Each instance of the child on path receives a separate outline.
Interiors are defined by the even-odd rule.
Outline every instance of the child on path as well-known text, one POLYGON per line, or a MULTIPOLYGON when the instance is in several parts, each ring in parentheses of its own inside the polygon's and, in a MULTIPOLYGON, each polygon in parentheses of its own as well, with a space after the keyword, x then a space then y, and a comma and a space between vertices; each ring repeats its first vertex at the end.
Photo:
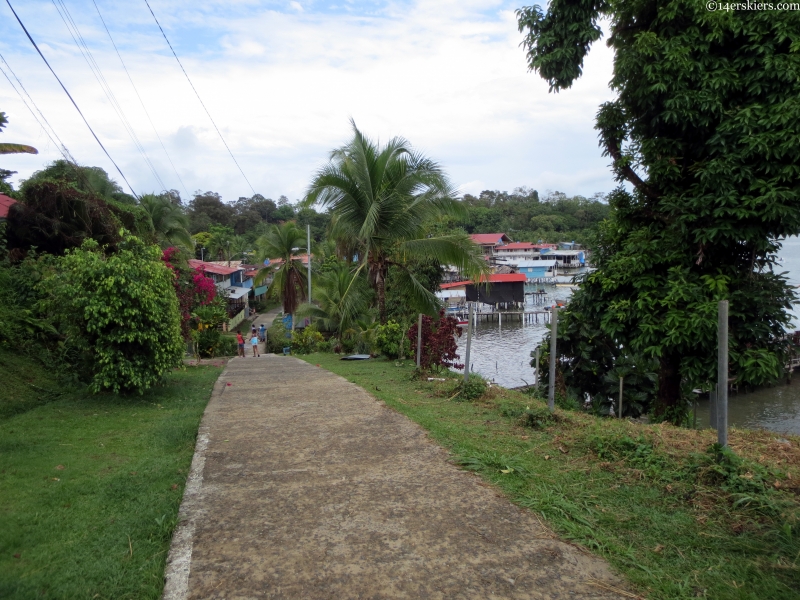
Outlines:
POLYGON ((251 340, 250 341, 252 346, 253 352, 253 357, 260 357, 260 353, 258 351, 258 337, 254 329, 251 336, 251 340))
POLYGON ((240 330, 237 330, 238 356, 243 357, 245 356, 244 345, 245 347, 245 341, 240 330))

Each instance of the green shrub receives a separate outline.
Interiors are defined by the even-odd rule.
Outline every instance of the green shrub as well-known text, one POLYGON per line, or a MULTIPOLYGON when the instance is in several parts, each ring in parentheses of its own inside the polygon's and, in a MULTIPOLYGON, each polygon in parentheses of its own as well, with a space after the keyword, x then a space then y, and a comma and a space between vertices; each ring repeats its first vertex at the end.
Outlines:
POLYGON ((310 325, 301 330, 296 330, 292 332, 291 342, 292 352, 299 354, 308 354, 315 351, 319 343, 324 341, 322 334, 310 325))
POLYGON ((453 400, 460 401, 470 401, 478 399, 484 395, 488 388, 487 381, 475 373, 469 375, 468 379, 465 383, 462 379, 456 388, 457 394, 453 400))
POLYGON ((395 359, 403 354, 403 345, 406 344, 403 327, 398 323, 394 321, 389 321, 384 325, 377 326, 374 339, 376 346, 381 353, 388 358, 395 359))
POLYGON ((268 352, 279 354, 283 354, 283 348, 291 345, 291 332, 287 330, 280 320, 276 320, 273 324, 267 331, 267 340, 266 347, 268 352))
POLYGON ((542 429, 556 422, 556 418, 546 405, 534 405, 528 406, 520 416, 520 424, 525 427, 536 429, 542 429))
POLYGON ((181 335, 178 303, 173 284, 174 275, 161 259, 161 250, 156 246, 149 246, 126 232, 115 253, 105 254, 96 241, 87 239, 80 248, 70 250, 56 261, 57 269, 39 285, 48 298, 43 304, 67 334, 68 340, 89 357, 88 367, 92 390, 96 392, 107 389, 116 393, 134 391, 140 393, 160 382, 164 375, 181 362, 185 350, 181 335))

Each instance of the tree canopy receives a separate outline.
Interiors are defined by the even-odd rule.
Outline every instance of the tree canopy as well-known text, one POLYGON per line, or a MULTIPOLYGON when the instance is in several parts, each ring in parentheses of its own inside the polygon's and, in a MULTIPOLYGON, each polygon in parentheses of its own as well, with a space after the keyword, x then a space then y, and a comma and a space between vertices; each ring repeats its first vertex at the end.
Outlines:
POLYGON ((731 301, 730 337, 731 375, 744 384, 758 384, 779 376, 781 339, 794 293, 774 268, 781 237, 800 233, 800 139, 795 132, 800 118, 800 13, 788 11, 711 11, 695 0, 579 0, 551 0, 546 13, 536 6, 518 10, 519 29, 524 32, 529 64, 556 91, 567 89, 580 75, 590 44, 601 37, 600 18, 610 19, 609 45, 614 51, 614 74, 611 85, 618 98, 599 107, 596 124, 603 154, 611 159, 613 172, 623 185, 608 197, 612 215, 598 237, 594 259, 597 271, 587 276, 563 315, 567 325, 559 333, 572 348, 577 372, 590 373, 592 363, 608 365, 625 353, 658 360, 659 381, 656 413, 678 420, 683 410, 681 383, 708 388, 715 377, 717 300, 731 301))
POLYGON ((309 187, 305 202, 306 207, 317 203, 331 210, 334 220, 335 235, 353 242, 362 265, 367 271, 370 284, 376 291, 381 323, 386 323, 386 282, 390 266, 397 267, 396 285, 407 290, 416 305, 426 312, 435 312, 439 305, 435 296, 418 281, 406 264, 410 258, 436 260, 441 263, 454 265, 468 276, 476 276, 487 269, 479 251, 464 233, 455 233, 427 238, 427 225, 439 215, 462 216, 464 209, 455 199, 454 189, 438 164, 414 150, 404 138, 393 138, 383 147, 368 138, 352 123, 354 136, 349 143, 331 153, 331 161, 319 170, 309 187))

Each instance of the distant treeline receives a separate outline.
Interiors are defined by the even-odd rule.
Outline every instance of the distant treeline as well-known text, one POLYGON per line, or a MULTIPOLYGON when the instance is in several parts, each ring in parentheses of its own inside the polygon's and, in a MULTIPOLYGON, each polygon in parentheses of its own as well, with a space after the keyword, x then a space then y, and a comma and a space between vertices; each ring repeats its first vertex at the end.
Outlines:
POLYGON ((462 201, 468 206, 468 216, 464 221, 450 220, 447 227, 459 227, 470 233, 486 233, 503 232, 516 241, 549 242, 571 241, 586 242, 588 234, 609 214, 610 209, 602 194, 598 193, 589 198, 577 195, 571 197, 561 192, 550 192, 541 199, 537 190, 521 187, 510 193, 486 190, 476 196, 465 194, 462 201))
MULTIPOLYGON (((432 227, 440 232, 461 228, 468 233, 504 232, 517 241, 551 242, 572 241, 585 242, 589 234, 610 212, 602 194, 595 194, 591 199, 580 196, 568 196, 561 192, 550 192, 541 199, 537 191, 522 187, 510 192, 485 190, 477 196, 465 194, 462 201, 468 208, 467 217, 463 220, 447 218, 432 227)), ((295 220, 300 227, 311 225, 312 238, 317 242, 326 238, 331 215, 308 208, 297 208, 283 195, 276 201, 257 194, 249 198, 243 197, 228 204, 215 192, 198 193, 185 206, 192 234, 210 231, 216 226, 229 227, 236 236, 255 239, 262 230, 262 224, 295 220)))

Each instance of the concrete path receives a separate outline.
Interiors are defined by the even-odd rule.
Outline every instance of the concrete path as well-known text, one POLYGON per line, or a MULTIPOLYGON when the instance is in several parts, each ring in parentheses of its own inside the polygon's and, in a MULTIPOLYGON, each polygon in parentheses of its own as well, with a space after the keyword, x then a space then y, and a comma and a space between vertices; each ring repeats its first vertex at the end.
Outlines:
POLYGON ((231 359, 216 385, 201 426, 194 461, 181 508, 181 522, 174 537, 168 563, 164 599, 252 598, 331 599, 360 598, 520 598, 554 599, 633 597, 611 591, 622 585, 603 561, 555 539, 531 512, 516 507, 473 474, 461 470, 448 461, 448 453, 429 440, 422 429, 346 380, 295 358, 270 355, 259 358, 231 359))

